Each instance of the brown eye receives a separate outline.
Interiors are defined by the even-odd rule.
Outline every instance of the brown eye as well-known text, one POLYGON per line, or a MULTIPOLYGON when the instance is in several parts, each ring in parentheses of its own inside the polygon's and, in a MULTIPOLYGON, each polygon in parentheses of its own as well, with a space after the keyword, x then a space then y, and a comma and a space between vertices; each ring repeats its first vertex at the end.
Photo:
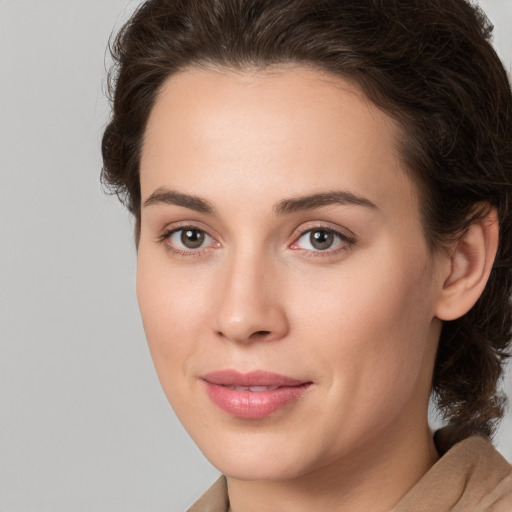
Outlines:
POLYGON ((301 249, 311 253, 330 255, 334 254, 345 249, 348 249, 354 245, 354 240, 348 236, 333 229, 319 227, 303 231, 300 237, 298 237, 291 247, 293 249, 301 249))
POLYGON ((311 231, 309 237, 311 246, 317 250, 325 250, 331 248, 335 240, 334 236, 335 236, 333 232, 322 230, 315 230, 311 231))
POLYGON ((216 245, 215 241, 208 233, 201 229, 191 226, 173 230, 167 234, 163 234, 163 239, 168 247, 181 251, 185 251, 198 252, 199 249, 204 249, 209 246, 216 245))
POLYGON ((180 240, 184 247, 191 249, 196 249, 201 247, 205 239, 205 232, 198 229, 187 228, 179 230, 181 233, 180 240))

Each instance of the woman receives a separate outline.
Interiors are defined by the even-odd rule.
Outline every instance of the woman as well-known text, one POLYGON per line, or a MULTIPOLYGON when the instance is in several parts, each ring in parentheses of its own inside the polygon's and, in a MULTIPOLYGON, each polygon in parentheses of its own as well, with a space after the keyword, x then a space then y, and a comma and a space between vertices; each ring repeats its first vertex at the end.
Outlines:
POLYGON ((512 97, 505 70, 488 42, 490 28, 483 14, 462 0, 179 0, 145 1, 122 30, 112 48, 116 66, 112 79, 113 114, 103 138, 104 180, 123 199, 135 217, 138 254, 137 294, 149 346, 163 389, 180 420, 208 459, 225 475, 189 510, 194 511, 413 511, 512 510, 512 471, 488 440, 502 414, 504 399, 496 390, 510 339, 512 275, 512 97), (426 414, 431 394, 449 426, 432 436, 426 414))

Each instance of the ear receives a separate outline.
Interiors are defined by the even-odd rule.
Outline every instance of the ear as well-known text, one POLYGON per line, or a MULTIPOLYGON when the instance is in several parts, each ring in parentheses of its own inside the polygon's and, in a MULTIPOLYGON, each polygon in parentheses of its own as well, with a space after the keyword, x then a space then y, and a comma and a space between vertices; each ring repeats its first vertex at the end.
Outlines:
POLYGON ((498 247, 499 228, 496 210, 492 209, 485 218, 472 223, 462 237, 457 241, 449 254, 449 264, 444 280, 442 289, 436 305, 436 315, 439 319, 448 321, 456 319, 462 316, 470 310, 483 292, 492 268, 498 247))

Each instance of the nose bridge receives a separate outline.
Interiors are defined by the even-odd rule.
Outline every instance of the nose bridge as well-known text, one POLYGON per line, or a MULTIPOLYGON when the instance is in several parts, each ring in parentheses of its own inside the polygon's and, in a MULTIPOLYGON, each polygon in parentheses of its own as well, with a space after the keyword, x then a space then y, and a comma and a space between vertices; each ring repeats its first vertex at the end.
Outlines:
POLYGON ((224 267, 220 277, 219 285, 221 289, 216 330, 218 334, 229 340, 246 343, 258 339, 273 340, 278 339, 285 335, 288 329, 288 325, 285 310, 279 293, 277 261, 272 256, 264 251, 249 247, 245 247, 231 252, 224 262, 224 267))

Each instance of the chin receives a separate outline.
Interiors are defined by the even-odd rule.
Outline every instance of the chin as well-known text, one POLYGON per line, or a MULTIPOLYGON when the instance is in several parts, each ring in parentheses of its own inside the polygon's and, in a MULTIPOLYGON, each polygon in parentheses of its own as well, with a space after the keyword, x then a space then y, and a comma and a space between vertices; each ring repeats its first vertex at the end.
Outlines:
POLYGON ((200 449, 213 466, 226 476, 240 480, 255 481, 259 480, 270 481, 289 480, 308 472, 313 464, 308 462, 303 443, 292 443, 288 436, 287 442, 278 436, 271 436, 257 435, 253 440, 250 433, 245 433, 238 439, 232 435, 225 439, 205 443, 195 439, 200 449))
POLYGON ((271 456, 267 457, 256 456, 255 454, 248 454, 242 457, 238 456, 232 459, 223 458, 222 460, 210 460, 211 463, 223 474, 231 478, 248 481, 280 481, 293 479, 301 475, 304 471, 300 471, 301 465, 298 463, 288 464, 280 458, 279 454, 275 454, 271 456))

